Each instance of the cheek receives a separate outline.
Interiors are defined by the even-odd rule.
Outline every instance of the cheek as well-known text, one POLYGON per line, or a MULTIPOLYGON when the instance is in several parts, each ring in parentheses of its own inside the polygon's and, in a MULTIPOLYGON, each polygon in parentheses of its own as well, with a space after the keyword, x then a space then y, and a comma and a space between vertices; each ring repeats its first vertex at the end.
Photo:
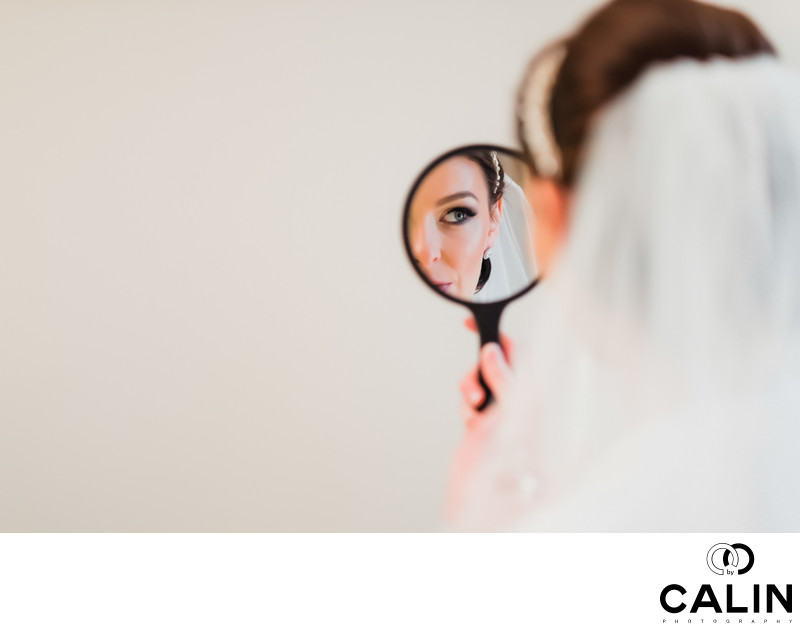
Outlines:
POLYGON ((483 253, 488 228, 482 221, 472 221, 455 229, 447 237, 446 245, 443 249, 443 258, 446 263, 457 272, 460 281, 477 284, 477 279, 479 275, 483 253))
POLYGON ((544 270, 547 266, 549 262, 549 245, 551 240, 545 232, 544 227, 537 224, 535 227, 534 238, 534 254, 537 262, 537 266, 540 270, 544 270))
POLYGON ((553 215, 549 206, 553 202, 543 192, 540 186, 532 185, 526 189, 528 200, 534 212, 533 237, 534 253, 539 270, 543 273, 548 266, 552 255, 554 238, 554 226, 547 218, 553 215))

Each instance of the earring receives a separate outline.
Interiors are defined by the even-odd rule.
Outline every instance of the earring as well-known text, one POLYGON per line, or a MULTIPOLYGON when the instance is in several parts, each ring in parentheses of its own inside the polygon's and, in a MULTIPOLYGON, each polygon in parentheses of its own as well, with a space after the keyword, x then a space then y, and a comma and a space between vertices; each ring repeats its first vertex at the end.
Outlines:
POLYGON ((491 255, 493 251, 492 248, 488 248, 484 253, 483 258, 484 260, 488 260, 491 255))

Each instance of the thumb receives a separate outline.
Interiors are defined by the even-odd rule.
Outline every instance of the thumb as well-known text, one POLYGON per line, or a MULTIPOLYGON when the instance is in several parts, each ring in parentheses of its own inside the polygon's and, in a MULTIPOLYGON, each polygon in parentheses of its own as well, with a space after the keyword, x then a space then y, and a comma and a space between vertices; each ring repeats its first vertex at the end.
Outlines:
POLYGON ((480 352, 480 365, 481 373, 488 387, 494 394, 497 399, 504 397, 508 389, 511 379, 511 370, 500 347, 497 343, 490 343, 483 346, 480 352))

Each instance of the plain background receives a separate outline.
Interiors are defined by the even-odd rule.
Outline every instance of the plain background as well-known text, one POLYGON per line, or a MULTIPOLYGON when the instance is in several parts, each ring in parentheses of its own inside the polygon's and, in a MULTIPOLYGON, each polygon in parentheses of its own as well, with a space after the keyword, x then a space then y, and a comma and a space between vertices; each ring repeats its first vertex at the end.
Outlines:
MULTIPOLYGON (((461 324, 466 311, 429 293, 413 273, 401 247, 400 214, 408 188, 424 163, 450 147, 476 141, 513 145, 512 106, 515 87, 530 56, 549 39, 572 27, 596 2, 573 0, 408 2, 46 2, 6 0, 0 11, 0 531, 176 531, 435 530, 441 528, 441 508, 450 457, 460 436, 458 379, 476 358, 476 340, 461 324)), ((795 0, 743 0, 732 4, 750 11, 793 65, 800 61, 800 7, 795 0)), ((509 308, 503 328, 519 337, 536 298, 532 295, 509 308)))

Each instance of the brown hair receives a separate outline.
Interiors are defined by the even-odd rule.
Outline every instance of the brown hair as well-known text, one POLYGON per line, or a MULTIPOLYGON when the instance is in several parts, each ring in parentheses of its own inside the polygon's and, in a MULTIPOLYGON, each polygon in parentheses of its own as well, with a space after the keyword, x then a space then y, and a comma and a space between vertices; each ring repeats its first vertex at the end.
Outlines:
POLYGON ((489 198, 489 209, 490 215, 492 207, 502 198, 505 183, 504 178, 504 172, 502 164, 497 156, 492 157, 493 152, 487 149, 467 149, 457 153, 458 156, 467 158, 477 164, 481 169, 487 184, 489 198), (497 159, 497 166, 495 166, 495 159, 497 159))
MULTIPOLYGON (((550 99, 550 118, 553 136, 561 155, 561 185, 570 186, 574 184, 586 135, 593 116, 606 104, 627 88, 652 65, 680 58, 706 60, 714 56, 734 58, 763 54, 775 54, 774 47, 754 23, 742 13, 690 0, 613 0, 599 9, 570 37, 565 40, 565 56, 554 82, 550 99)), ((527 82, 538 59, 534 59, 523 80, 518 96, 517 129, 519 139, 528 162, 536 174, 536 166, 526 141, 523 100, 527 82)))

